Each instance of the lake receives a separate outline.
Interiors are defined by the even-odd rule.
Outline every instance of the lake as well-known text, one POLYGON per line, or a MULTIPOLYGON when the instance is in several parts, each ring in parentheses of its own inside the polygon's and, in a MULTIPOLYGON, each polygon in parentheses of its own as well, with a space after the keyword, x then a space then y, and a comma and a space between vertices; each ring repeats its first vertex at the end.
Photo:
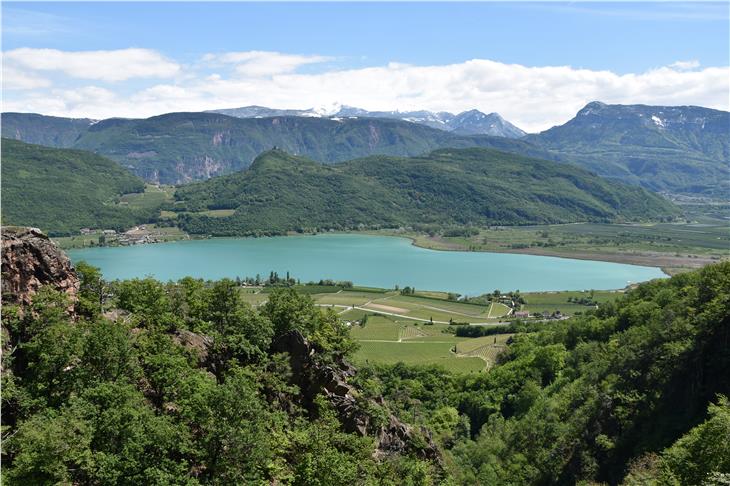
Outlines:
POLYGON ((594 289, 598 290, 622 288, 629 284, 666 276, 658 268, 603 262, 517 254, 428 250, 414 246, 405 238, 365 235, 334 234, 328 235, 257 238, 225 238, 130 246, 69 250, 68 254, 74 262, 82 260, 100 268, 107 279, 124 279, 149 276, 165 281, 190 276, 207 279, 266 276, 276 270, 282 277, 288 272, 303 282, 327 279, 352 281, 357 285, 390 288, 397 284, 403 287, 407 285, 422 290, 445 290, 473 296, 497 289, 531 291, 594 289))

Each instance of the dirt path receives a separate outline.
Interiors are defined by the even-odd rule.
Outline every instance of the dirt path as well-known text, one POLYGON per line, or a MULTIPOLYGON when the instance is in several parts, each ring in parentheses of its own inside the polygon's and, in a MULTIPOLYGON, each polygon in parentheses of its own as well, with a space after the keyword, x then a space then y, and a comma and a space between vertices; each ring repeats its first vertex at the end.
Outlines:
MULTIPOLYGON (((468 317, 482 317, 482 315, 477 315, 464 313, 456 311, 449 310, 436 307, 423 305, 422 308, 426 308, 428 309, 435 310, 447 313, 452 314, 460 315, 468 317)), ((487 318, 491 317, 488 314, 487 318)), ((491 306, 490 309, 491 311, 491 306)))
POLYGON ((324 307, 335 307, 344 308, 346 309, 340 313, 343 313, 349 310, 354 310, 354 309, 386 315, 397 317, 412 321, 427 322, 431 322, 439 324, 450 324, 446 321, 440 321, 413 317, 401 314, 393 313, 365 307, 359 306, 350 306, 335 304, 315 304, 315 306, 324 307))

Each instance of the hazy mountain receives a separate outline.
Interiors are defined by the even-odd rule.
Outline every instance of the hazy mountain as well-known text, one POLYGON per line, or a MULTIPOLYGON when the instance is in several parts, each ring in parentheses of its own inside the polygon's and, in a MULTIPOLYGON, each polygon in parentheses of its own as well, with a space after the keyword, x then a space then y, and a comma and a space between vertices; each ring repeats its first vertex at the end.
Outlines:
POLYGON ((730 113, 701 107, 685 106, 608 105, 598 102, 587 104, 572 120, 536 135, 528 135, 524 140, 537 144, 559 155, 573 159, 581 165, 601 175, 616 178, 659 191, 730 195, 730 113))
MULTIPOLYGON (((500 137, 459 135, 400 120, 361 118, 277 117, 269 118, 239 118, 213 113, 173 113, 145 119, 108 119, 89 125, 76 136, 73 147, 92 151, 109 157, 148 181, 166 183, 180 183, 204 179, 248 167, 257 155, 276 146, 294 154, 303 155, 325 163, 334 163, 375 154, 410 156, 423 154, 439 148, 482 146, 544 158, 554 157, 545 150, 524 142, 500 137)), ((38 141, 39 136, 50 145, 68 146, 69 137, 56 144, 52 128, 44 129, 49 124, 37 115, 6 113, 2 119, 2 134, 26 141, 38 141)))
POLYGON ((184 229, 193 233, 221 235, 271 234, 320 228, 396 227, 406 225, 463 225, 563 223, 583 221, 619 221, 670 218, 679 214, 678 209, 666 200, 641 188, 603 179, 575 166, 530 158, 489 149, 442 149, 425 156, 411 158, 376 156, 328 166, 278 150, 269 151, 259 156, 248 170, 181 187, 176 194, 178 211, 200 211, 210 209, 236 209, 232 216, 220 218, 191 214, 180 214, 178 221, 184 229))
POLYGON ((82 118, 78 119, 49 116, 29 113, 16 113, 8 112, 2 114, 2 137, 15 139, 29 143, 62 148, 72 147, 75 142, 81 134, 86 132, 96 121, 91 119, 82 118))
POLYGON ((228 109, 212 110, 208 112, 224 114, 241 118, 257 118, 281 116, 300 116, 337 118, 352 117, 396 119, 425 125, 430 127, 462 134, 482 134, 512 138, 519 138, 525 135, 525 132, 505 120, 497 113, 485 114, 477 110, 466 111, 456 115, 448 112, 414 111, 370 111, 345 105, 329 110, 324 109, 292 110, 273 109, 257 106, 228 109))
POLYGON ((132 210, 113 204, 121 194, 144 191, 144 182, 112 161, 92 153, 79 150, 52 148, 29 144, 9 139, 2 139, 2 225, 18 225, 38 227, 52 234, 76 233, 81 227, 116 229, 126 228, 154 217, 153 211, 132 210))
POLYGON ((510 138, 522 138, 526 133, 504 119, 498 113, 485 114, 477 110, 471 110, 457 115, 447 123, 452 131, 461 134, 485 134, 510 138))

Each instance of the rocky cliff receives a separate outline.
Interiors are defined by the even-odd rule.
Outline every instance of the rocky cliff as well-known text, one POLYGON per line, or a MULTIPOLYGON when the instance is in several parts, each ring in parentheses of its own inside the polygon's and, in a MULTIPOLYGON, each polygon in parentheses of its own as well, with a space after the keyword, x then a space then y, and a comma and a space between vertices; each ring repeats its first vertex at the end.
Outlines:
POLYGON ((299 387, 302 399, 302 406, 315 413, 314 398, 320 394, 324 395, 336 410, 346 431, 363 436, 375 436, 377 443, 375 455, 381 457, 396 454, 413 454, 419 457, 441 462, 440 452, 426 429, 417 430, 388 412, 385 422, 376 422, 367 409, 385 409, 383 402, 370 399, 358 399, 360 392, 347 382, 356 372, 355 368, 343 360, 338 360, 334 363, 326 364, 319 362, 317 352, 312 344, 298 331, 291 331, 276 339, 272 346, 274 352, 288 353, 292 375, 292 382, 299 387))
POLYGON ((24 305, 30 304, 35 293, 44 285, 51 285, 58 290, 67 294, 72 304, 77 301, 80 283, 75 271, 68 257, 44 234, 38 228, 14 227, 2 227, 2 299, 4 303, 16 303, 24 305))

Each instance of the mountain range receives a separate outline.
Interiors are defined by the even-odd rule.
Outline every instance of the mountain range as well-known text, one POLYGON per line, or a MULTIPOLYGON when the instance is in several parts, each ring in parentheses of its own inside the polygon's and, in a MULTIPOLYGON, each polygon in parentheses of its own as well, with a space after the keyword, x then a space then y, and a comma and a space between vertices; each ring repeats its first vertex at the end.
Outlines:
POLYGON ((691 106, 608 105, 600 102, 592 102, 579 111, 575 117, 564 124, 535 135, 527 135, 523 140, 542 147, 558 156, 578 161, 580 165, 603 176, 618 179, 657 191, 688 193, 730 197, 730 112, 691 106))
POLYGON ((423 154, 439 148, 483 146, 548 159, 555 158, 547 150, 519 140, 483 135, 460 135, 401 120, 374 118, 327 118, 287 116, 268 118, 238 118, 215 113, 174 113, 143 119, 109 119, 92 123, 88 121, 73 123, 68 119, 18 113, 4 113, 2 119, 2 135, 30 143, 47 144, 63 148, 73 147, 93 151, 114 160, 145 180, 156 183, 179 184, 232 172, 248 167, 258 154, 277 146, 292 154, 303 155, 324 163, 336 163, 364 156, 381 154, 386 155, 411 156, 423 154), (75 140, 69 133, 74 128, 77 134, 75 140), (65 136, 53 136, 55 131, 61 131, 65 136))
POLYGON ((592 101, 566 123, 537 134, 526 135, 519 139, 484 135, 469 135, 486 115, 471 111, 451 118, 445 113, 411 112, 412 118, 420 123, 382 116, 388 112, 372 112, 379 117, 362 116, 356 108, 341 107, 336 110, 347 116, 338 117, 306 110, 273 111, 267 108, 251 107, 237 109, 238 117, 215 113, 174 113, 143 119, 111 119, 99 121, 5 112, 2 116, 2 136, 27 142, 64 148, 81 148, 107 156, 149 182, 177 184, 223 175, 248 167, 258 154, 275 147, 325 163, 336 163, 372 155, 417 156, 441 148, 487 147, 507 152, 577 165, 604 177, 616 179, 660 192, 726 197, 730 197, 730 113, 694 106, 669 107, 636 105, 608 105, 592 101), (441 123, 437 119, 450 121, 455 128, 449 131, 426 126, 441 123))
POLYGON ((261 118, 285 116, 297 116, 339 118, 383 118, 400 120, 425 125, 430 127, 463 135, 476 135, 480 134, 510 138, 519 138, 525 135, 524 131, 504 119, 497 113, 486 114, 475 109, 455 114, 448 112, 434 112, 425 110, 411 111, 370 111, 359 108, 343 105, 339 105, 331 109, 309 109, 303 110, 275 109, 253 105, 239 108, 210 110, 209 112, 223 114, 240 118, 261 118))
POLYGON ((376 156, 344 162, 336 165, 324 165, 307 158, 294 156, 277 149, 259 155, 249 169, 178 188, 173 209, 181 213, 177 219, 179 226, 191 233, 218 235, 258 235, 322 229, 347 229, 410 226, 469 226, 559 223, 586 221, 606 222, 669 219, 679 215, 679 210, 665 199, 641 188, 603 179, 577 167, 483 148, 441 149, 424 156, 410 158, 386 156, 376 156), (225 217, 212 217, 197 213, 217 209, 235 209, 235 214, 225 217))

